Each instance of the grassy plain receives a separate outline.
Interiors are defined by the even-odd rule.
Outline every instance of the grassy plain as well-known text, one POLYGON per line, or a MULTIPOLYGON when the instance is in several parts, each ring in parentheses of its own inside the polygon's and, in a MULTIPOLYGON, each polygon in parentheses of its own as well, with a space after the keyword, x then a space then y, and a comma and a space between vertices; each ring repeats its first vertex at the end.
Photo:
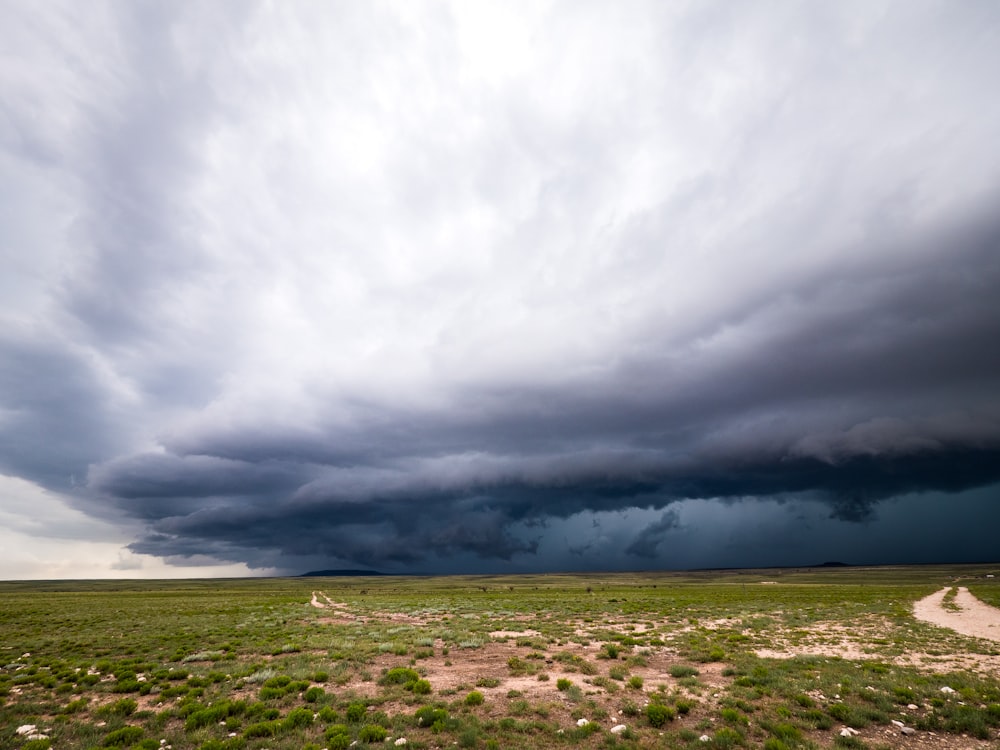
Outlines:
POLYGON ((915 747, 1000 748, 1000 644, 965 637, 914 620, 912 602, 958 580, 987 602, 1000 603, 1000 583, 984 576, 998 566, 929 566, 630 574, 412 578, 334 578, 95 582, 0 582, 0 750, 103 748, 231 750, 339 749, 376 743, 413 748, 712 748, 915 747), (917 731, 905 736, 894 720, 917 731))

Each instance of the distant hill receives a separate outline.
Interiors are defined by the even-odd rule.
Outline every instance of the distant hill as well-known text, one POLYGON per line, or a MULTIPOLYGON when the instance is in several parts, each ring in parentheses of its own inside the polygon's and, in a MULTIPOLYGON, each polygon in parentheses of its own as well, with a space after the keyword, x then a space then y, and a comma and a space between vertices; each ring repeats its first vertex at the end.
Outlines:
POLYGON ((836 561, 831 561, 816 565, 812 567, 823 567, 827 568, 832 567, 851 567, 851 565, 847 563, 836 561))
POLYGON ((385 574, 376 571, 352 569, 336 569, 332 570, 311 571, 300 575, 299 577, 353 577, 376 576, 381 576, 385 574))

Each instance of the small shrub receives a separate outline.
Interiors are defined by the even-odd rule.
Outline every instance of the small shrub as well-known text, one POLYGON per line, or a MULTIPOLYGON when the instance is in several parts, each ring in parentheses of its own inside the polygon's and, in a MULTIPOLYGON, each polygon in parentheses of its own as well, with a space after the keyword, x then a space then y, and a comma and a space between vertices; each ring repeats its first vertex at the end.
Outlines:
POLYGON ((346 710, 346 717, 348 722, 353 723, 358 723, 363 719, 367 712, 367 708, 365 704, 357 702, 350 704, 346 710))
POLYGON ((101 715, 120 716, 130 716, 137 710, 138 704, 135 700, 128 698, 123 698, 102 708, 100 712, 101 715))
POLYGON ((104 738, 102 745, 105 747, 127 747, 133 745, 141 739, 144 732, 141 727, 127 726, 111 732, 104 738))
POLYGON ((713 747, 726 748, 730 748, 743 743, 743 735, 736 730, 728 727, 724 727, 717 730, 713 738, 713 747))
POLYGON ((347 750, 351 745, 352 740, 350 732, 347 726, 340 724, 336 724, 327 728, 324 735, 328 750, 347 750))
POLYGON ((675 718, 675 711, 671 707, 657 703, 650 703, 646 708, 646 717, 652 727, 661 727, 675 718))
POLYGON ((493 677, 482 677, 476 680, 476 687, 489 688, 494 688, 500 686, 500 679, 493 677))
POLYGON ((615 665, 610 668, 608 676, 617 681, 624 681, 628 673, 628 671, 626 667, 622 665, 615 665))
POLYGON ((255 738, 274 737, 278 732, 280 726, 278 720, 271 720, 252 724, 244 730, 245 737, 255 738))
POLYGON ((440 722, 442 724, 448 720, 448 713, 443 709, 435 708, 432 706, 424 706, 416 711, 414 716, 417 721, 418 726, 425 727, 432 727, 440 722))
POLYGON ((839 721, 846 722, 852 714, 850 707, 842 703, 836 703, 828 706, 827 708, 827 712, 830 716, 839 721))
POLYGON ((566 678, 558 678, 556 684, 558 691, 564 691, 568 689, 572 684, 570 680, 566 678))
POLYGON ((798 745, 802 740, 802 732, 795 726, 788 723, 780 723, 772 726, 766 727, 771 733, 773 737, 781 741, 785 744, 798 745))
POLYGON ((277 699, 283 697, 286 691, 282 688, 274 687, 262 687, 259 694, 259 698, 263 701, 277 699))
POLYGON ((748 724, 748 719, 735 708, 723 708, 720 712, 721 718, 728 723, 735 724, 748 724))
POLYGON ((628 682, 628 686, 633 689, 638 690, 642 690, 644 683, 644 679, 638 675, 634 675, 629 678, 628 682))
POLYGON ((622 704, 621 711, 622 715, 633 717, 641 715, 642 712, 638 705, 632 700, 627 700, 622 704))
POLYGON ((700 673, 695 667, 687 665, 672 665, 669 670, 671 675, 675 678, 679 678, 696 676, 700 673))
POLYGON ((319 683, 326 683, 329 679, 329 674, 324 671, 317 671, 313 676, 313 681, 319 683))
POLYGON ((484 697, 482 693, 478 691, 472 691, 466 696, 465 700, 465 704, 469 706, 475 706, 482 705, 484 701, 484 697))
POLYGON ((432 690, 429 681, 425 679, 419 679, 406 685, 405 688, 411 691, 415 694, 424 695, 431 693, 432 690))
POLYGON ((63 713, 68 714, 76 713, 85 709, 89 703, 89 699, 83 697, 68 703, 63 709, 63 713))
POLYGON ((529 665, 522 659, 516 656, 511 656, 507 661, 507 666, 512 676, 521 676, 527 673, 529 669, 529 665))
POLYGON ((313 711, 307 708, 302 707, 291 710, 285 718, 282 725, 285 730, 308 727, 313 723, 313 711))
POLYGON ((403 667, 397 667, 387 671, 380 680, 380 684, 385 685, 397 684, 404 685, 416 682, 421 679, 419 673, 412 669, 403 667))
POLYGON ((609 659, 617 659, 621 651, 621 646, 616 643, 605 643, 602 647, 601 651, 598 655, 598 658, 609 659))
POLYGON ((382 726, 375 724, 369 724, 362 727, 358 734, 358 738, 360 742, 371 743, 383 742, 386 738, 387 734, 387 730, 382 726))
POLYGON ((308 689, 303 696, 305 701, 310 703, 314 703, 316 702, 325 695, 325 691, 322 687, 315 686, 308 689))

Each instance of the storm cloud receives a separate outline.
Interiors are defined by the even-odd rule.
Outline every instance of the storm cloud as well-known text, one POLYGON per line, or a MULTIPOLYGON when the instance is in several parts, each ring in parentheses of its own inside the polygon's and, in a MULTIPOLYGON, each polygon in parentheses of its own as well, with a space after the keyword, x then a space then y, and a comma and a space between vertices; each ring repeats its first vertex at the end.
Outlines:
MULTIPOLYGON (((0 473, 39 486, 93 519, 128 530, 128 550, 178 564, 225 562, 284 572, 365 565, 391 572, 718 565, 811 563, 816 546, 782 550, 775 542, 795 522, 803 538, 841 540, 829 553, 852 562, 927 561, 928 551, 893 542, 888 518, 909 538, 927 538, 899 521, 900 506, 932 525, 960 506, 953 523, 975 531, 1000 501, 1000 169, 1000 104, 993 94, 1000 12, 993 4, 703 4, 456 3, 171 5, 109 2, 86 10, 71 3, 48 2, 0 10, 0 206, 0 473), (755 530, 736 542, 727 517, 755 530)), ((969 546, 948 537, 930 557, 965 560, 992 554, 986 539, 969 546)))

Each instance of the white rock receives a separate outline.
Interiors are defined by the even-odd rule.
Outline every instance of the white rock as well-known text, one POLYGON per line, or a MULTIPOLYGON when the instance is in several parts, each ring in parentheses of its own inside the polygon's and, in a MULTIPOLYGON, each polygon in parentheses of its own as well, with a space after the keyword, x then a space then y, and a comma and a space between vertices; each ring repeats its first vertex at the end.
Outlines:
POLYGON ((891 720, 891 723, 896 726, 900 728, 904 727, 905 726, 903 722, 896 720, 891 720))
POLYGON ((34 733, 27 735, 26 739, 31 740, 43 740, 48 739, 48 735, 41 733, 34 733))
POLYGON ((919 707, 915 704, 908 704, 907 707, 908 710, 918 710, 919 707))
POLYGON ((16 727, 16 734, 21 736, 33 733, 35 732, 37 728, 36 725, 31 724, 27 724, 16 727))
POLYGON ((843 727, 840 732, 840 736, 847 737, 856 736, 860 734, 859 731, 850 727, 843 727))
POLYGON ((903 726, 900 730, 902 734, 907 735, 912 735, 916 733, 915 729, 911 727, 903 726))
POLYGON ((613 734, 619 734, 626 731, 627 727, 623 724, 619 724, 611 728, 610 732, 613 734))
POLYGON ((582 727, 587 725, 590 723, 588 719, 584 718, 580 718, 576 723, 578 727, 582 727))
POLYGON ((406 738, 398 738, 394 743, 395 746, 403 746, 407 744, 407 742, 406 738))
POLYGON ((704 742, 709 742, 711 741, 711 737, 706 734, 704 734, 699 737, 699 741, 704 742))
POLYGON ((956 691, 949 686, 944 686, 940 688, 940 692, 944 693, 945 694, 952 694, 956 692, 956 691))

